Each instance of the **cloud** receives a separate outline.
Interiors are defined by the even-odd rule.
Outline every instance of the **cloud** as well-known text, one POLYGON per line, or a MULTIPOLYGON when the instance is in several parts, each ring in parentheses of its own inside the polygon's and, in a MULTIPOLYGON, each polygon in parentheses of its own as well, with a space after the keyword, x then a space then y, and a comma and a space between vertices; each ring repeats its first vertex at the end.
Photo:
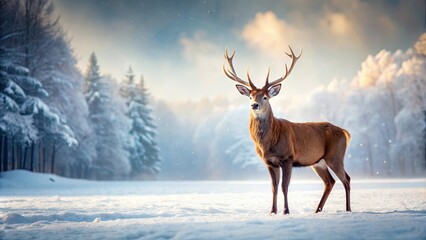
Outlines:
POLYGON ((406 48, 404 44, 410 44, 423 28, 422 21, 424 5, 422 1, 400 1, 393 2, 353 0, 298 1, 256 1, 248 4, 232 1, 220 1, 214 4, 216 17, 202 13, 205 8, 205 4, 194 5, 189 3, 178 7, 169 8, 161 5, 148 5, 133 12, 136 5, 131 3, 119 4, 112 8, 99 6, 91 1, 72 1, 59 0, 54 2, 61 17, 61 23, 71 36, 79 67, 84 71, 86 67, 88 57, 93 50, 97 53, 102 72, 121 80, 130 63, 136 71, 143 74, 150 90, 156 98, 177 100, 196 99, 213 96, 226 96, 239 97, 231 81, 224 76, 222 69, 224 48, 228 46, 230 50, 236 49, 235 67, 240 77, 244 78, 246 69, 250 66, 250 73, 253 80, 259 85, 263 84, 268 67, 271 66, 271 78, 277 78, 284 72, 284 63, 289 64, 289 59, 284 53, 287 49, 290 44, 296 53, 303 47, 303 55, 291 77, 285 84, 289 91, 283 93, 288 94, 306 92, 335 78, 349 78, 354 76, 365 56, 375 53, 384 48, 389 49, 406 48), (193 20, 184 22, 184 16, 193 16, 193 20), (231 9, 241 9, 238 15, 231 9))
POLYGON ((273 12, 269 11, 263 13, 261 12, 257 13, 254 19, 245 26, 241 33, 241 35, 250 47, 257 48, 272 55, 277 55, 281 56, 286 49, 288 45, 293 45, 297 43, 297 39, 300 39, 302 34, 299 30, 284 20, 278 18, 273 12))
POLYGON ((290 7, 287 11, 281 12, 273 10, 262 12, 257 12, 253 18, 242 28, 240 35, 249 47, 256 49, 263 53, 271 56, 279 54, 286 50, 287 45, 296 46, 303 46, 304 49, 311 47, 319 48, 328 48, 338 52, 342 52, 342 49, 353 51, 354 48, 365 52, 373 46, 379 49, 388 47, 386 45, 389 41, 383 42, 383 38, 390 39, 397 41, 401 34, 400 33, 399 23, 393 17, 396 13, 402 19, 411 19, 407 14, 409 7, 399 2, 397 6, 389 5, 387 10, 383 10, 383 3, 377 2, 367 2, 359 0, 347 1, 335 1, 331 0, 320 2, 306 2, 296 3, 290 2, 290 7), (399 12, 398 9, 404 9, 404 14, 399 12), (284 14, 285 18, 282 17, 277 13, 284 14), (381 37, 376 37, 380 34, 381 37))
MULTIPOLYGON (((354 43, 359 47, 362 47, 362 37, 355 19, 346 12, 326 10, 328 9, 319 12, 314 22, 312 19, 304 19, 300 17, 300 13, 289 13, 288 16, 290 16, 288 20, 278 18, 276 14, 270 11, 256 13, 254 19, 247 23, 241 32, 241 36, 247 45, 271 56, 282 56, 283 51, 287 50, 287 45, 296 46, 311 47, 317 45, 330 44, 333 48, 337 44, 341 46, 348 46, 353 47, 354 43), (293 22, 292 16, 298 20, 293 22)), ((388 28, 390 23, 387 19, 381 18, 381 20, 388 28)))
POLYGON ((319 26, 320 32, 325 41, 330 40, 334 41, 340 45, 346 45, 350 44, 352 47, 355 43, 356 46, 361 48, 363 44, 360 34, 356 25, 356 22, 351 19, 346 13, 338 12, 329 12, 324 15, 319 22, 319 26))
POLYGON ((342 13, 331 13, 329 14, 328 14, 322 19, 321 24, 323 27, 329 29, 330 32, 337 36, 344 36, 349 35, 354 32, 354 28, 352 24, 346 15, 342 13))
POLYGON ((425 56, 426 56, 426 32, 422 34, 414 45, 414 50, 415 48, 416 53, 421 54, 425 56))
POLYGON ((320 19, 318 29, 321 31, 317 34, 325 34, 322 38, 326 41, 331 41, 341 47, 355 47, 361 50, 370 49, 372 45, 381 46, 378 48, 386 48, 387 41, 384 42, 383 39, 396 39, 398 34, 401 35, 398 28, 399 22, 394 19, 403 19, 407 16, 401 16, 409 12, 405 9, 408 4, 404 4, 400 2, 388 5, 384 7, 383 2, 376 1, 371 2, 359 0, 344 1, 331 1, 325 2, 322 10, 319 16, 320 19))

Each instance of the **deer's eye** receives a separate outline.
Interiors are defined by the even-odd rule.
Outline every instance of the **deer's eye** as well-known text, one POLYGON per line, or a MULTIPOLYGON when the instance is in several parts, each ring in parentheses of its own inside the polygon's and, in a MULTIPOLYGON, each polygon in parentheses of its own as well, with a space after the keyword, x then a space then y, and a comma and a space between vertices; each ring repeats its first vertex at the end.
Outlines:
POLYGON ((252 98, 250 95, 249 99, 251 100, 252 98))
POLYGON ((262 98, 264 99, 262 100, 265 100, 266 102, 267 98, 266 96, 262 98))

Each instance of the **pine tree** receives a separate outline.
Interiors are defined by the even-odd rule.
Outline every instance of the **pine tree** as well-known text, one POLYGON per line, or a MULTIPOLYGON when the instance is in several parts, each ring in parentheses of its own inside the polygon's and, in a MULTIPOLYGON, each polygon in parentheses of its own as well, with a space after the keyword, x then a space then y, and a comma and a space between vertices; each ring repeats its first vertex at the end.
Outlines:
POLYGON ((93 52, 90 57, 89 61, 89 65, 87 69, 86 78, 86 89, 85 96, 86 100, 89 104, 89 112, 93 112, 98 104, 103 101, 107 98, 104 94, 100 95, 101 94, 99 91, 101 88, 101 77, 99 71, 99 67, 95 53, 93 52))
POLYGON ((59 32, 56 39, 52 43, 50 48, 46 50, 49 54, 45 58, 45 62, 49 67, 39 72, 41 76, 46 76, 40 79, 44 87, 49 93, 46 102, 50 107, 55 109, 60 113, 62 118, 67 120, 67 124, 71 127, 76 137, 81 144, 71 147, 67 147, 62 144, 51 143, 51 158, 57 167, 57 173, 65 176, 74 177, 86 177, 88 169, 95 155, 95 147, 91 144, 87 144, 93 134, 91 130, 88 115, 88 107, 83 92, 84 79, 82 75, 76 67, 76 61, 63 32, 59 32))
POLYGON ((17 37, 17 41, 23 54, 19 61, 29 72, 29 76, 38 81, 36 85, 30 81, 20 83, 20 85, 25 91, 29 95, 33 96, 30 102, 24 105, 28 114, 32 114, 34 120, 34 124, 38 131, 38 137, 37 141, 32 143, 32 156, 37 155, 33 161, 38 162, 37 171, 48 172, 56 172, 55 163, 55 159, 56 153, 60 147, 65 146, 71 147, 77 145, 77 140, 74 132, 67 122, 66 118, 53 103, 59 102, 51 98, 51 94, 58 90, 52 87, 56 85, 55 76, 59 75, 60 71, 65 71, 57 64, 68 60, 65 55, 58 53, 60 49, 64 49, 64 35, 59 27, 57 19, 53 20, 53 4, 47 0, 24 0, 20 2, 21 6, 21 13, 18 19, 19 23, 22 27, 22 34, 17 37), (35 154, 36 147, 41 154, 35 154))
POLYGON ((96 151, 96 159, 93 163, 93 177, 100 179, 121 179, 126 177, 130 171, 130 165, 128 159, 128 154, 122 141, 122 135, 120 125, 123 124, 121 120, 117 115, 117 111, 115 111, 111 87, 106 78, 100 75, 96 56, 93 52, 90 59, 86 77, 86 90, 85 95, 89 108, 89 116, 94 133, 94 139, 96 151))
POLYGON ((6 171, 12 168, 14 164, 12 154, 15 140, 19 138, 19 144, 27 144, 36 139, 37 131, 33 126, 31 116, 22 115, 20 112, 20 106, 27 100, 27 96, 22 89, 16 82, 17 78, 21 78, 27 74, 27 70, 18 64, 15 59, 18 54, 18 49, 12 43, 12 38, 20 33, 19 28, 16 26, 15 21, 17 14, 17 6, 6 1, 1 0, 0 3, 0 133, 1 139, 0 170, 6 171))
POLYGON ((125 98, 127 109, 126 116, 132 121, 132 126, 129 132, 130 137, 127 145, 127 149, 129 153, 129 159, 132 169, 131 175, 134 176, 142 172, 143 166, 143 157, 145 153, 145 149, 141 142, 137 141, 136 137, 135 124, 134 117, 138 116, 137 108, 135 108, 134 100, 138 95, 134 78, 135 78, 133 71, 130 66, 120 89, 120 95, 125 98))
POLYGON ((26 106, 28 106, 34 99, 26 95, 24 91, 15 81, 18 78, 26 78, 27 71, 23 67, 13 63, 4 60, 3 50, 0 46, 0 126, 0 135, 6 136, 7 135, 13 136, 13 138, 20 139, 21 143, 27 144, 37 139, 37 130, 34 126, 31 111, 27 114, 26 106))
MULTIPOLYGON (((26 82, 33 80, 34 86, 39 86, 39 83, 30 78, 26 78, 29 70, 17 63, 17 57, 19 54, 19 50, 12 42, 14 37, 21 34, 19 27, 16 23, 17 13, 19 5, 13 4, 6 1, 0 1, 0 102, 2 107, 0 109, 0 130, 3 136, 9 130, 13 129, 16 130, 8 133, 15 136, 16 131, 19 131, 27 127, 26 124, 21 125, 20 121, 23 117, 20 113, 21 106, 28 98, 24 91, 16 82, 26 82)), ((27 140, 31 141, 36 138, 34 136, 27 140)), ((21 138, 25 138, 28 136, 21 135, 21 138)))
MULTIPOLYGON (((1 104, 5 110, 0 121, 0 125, 2 125, 3 145, 4 152, 2 160, 4 164, 3 170, 19 168, 26 168, 30 170, 34 170, 35 158, 34 160, 35 146, 48 136, 54 138, 56 142, 64 142, 65 144, 72 145, 77 143, 73 132, 54 109, 49 108, 41 98, 49 96, 47 92, 40 81, 22 60, 24 58, 31 60, 33 55, 26 54, 22 46, 29 47, 33 43, 33 39, 24 38, 25 27, 33 26, 34 21, 30 23, 21 20, 25 17, 20 10, 24 7, 20 2, 10 2, 0 1, 1 14, 0 39, 1 44, 0 51, 0 92, 1 104), (31 158, 29 162, 27 160, 29 150, 27 145, 31 145, 31 158), (9 159, 8 154, 9 151, 11 155, 9 159)), ((45 159, 39 159, 37 171, 44 171, 46 164, 42 163, 45 159)), ((30 9, 39 15, 41 13, 36 10, 30 9)), ((43 147, 43 156, 45 156, 44 151, 44 144, 43 147)), ((27 14, 28 11, 23 11, 27 14)))
POLYGON ((158 145, 156 139, 157 135, 156 128, 152 115, 152 111, 149 107, 148 96, 149 96, 147 90, 144 86, 144 80, 142 76, 139 82, 135 82, 135 76, 131 67, 129 67, 126 77, 121 88, 121 94, 126 100, 127 107, 128 109, 126 114, 132 123, 129 133, 133 144, 129 146, 130 160, 132 167, 132 176, 137 178, 140 174, 143 177, 151 177, 160 171, 159 165, 160 161, 158 145))

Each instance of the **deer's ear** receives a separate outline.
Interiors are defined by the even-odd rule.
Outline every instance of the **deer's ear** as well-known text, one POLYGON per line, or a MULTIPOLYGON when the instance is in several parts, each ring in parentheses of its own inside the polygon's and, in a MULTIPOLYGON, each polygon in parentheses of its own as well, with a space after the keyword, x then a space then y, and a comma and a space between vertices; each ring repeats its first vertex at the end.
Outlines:
POLYGON ((275 85, 274 85, 268 89, 268 93, 269 97, 273 97, 279 94, 281 88, 281 84, 277 84, 275 85))
POLYGON ((251 92, 248 88, 242 85, 237 84, 236 87, 241 94, 249 97, 251 92))

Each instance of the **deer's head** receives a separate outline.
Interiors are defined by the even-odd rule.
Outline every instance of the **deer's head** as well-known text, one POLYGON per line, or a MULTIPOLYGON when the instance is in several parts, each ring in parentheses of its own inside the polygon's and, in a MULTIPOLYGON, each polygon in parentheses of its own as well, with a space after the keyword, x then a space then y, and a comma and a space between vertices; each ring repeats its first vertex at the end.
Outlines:
POLYGON ((269 68, 266 79, 265 84, 262 88, 258 88, 253 84, 247 70, 247 77, 248 81, 243 80, 237 76, 232 61, 236 51, 234 51, 230 58, 226 49, 224 56, 228 63, 228 68, 222 67, 227 77, 234 81, 238 83, 236 86, 238 90, 241 94, 246 96, 250 98, 251 113, 256 116, 261 117, 270 112, 271 108, 269 103, 269 99, 279 94, 281 87, 281 82, 286 79, 292 70, 295 64, 300 57, 302 53, 302 51, 299 56, 296 56, 289 45, 290 53, 285 53, 293 60, 289 69, 285 63, 286 71, 284 75, 275 81, 269 82, 269 68))

